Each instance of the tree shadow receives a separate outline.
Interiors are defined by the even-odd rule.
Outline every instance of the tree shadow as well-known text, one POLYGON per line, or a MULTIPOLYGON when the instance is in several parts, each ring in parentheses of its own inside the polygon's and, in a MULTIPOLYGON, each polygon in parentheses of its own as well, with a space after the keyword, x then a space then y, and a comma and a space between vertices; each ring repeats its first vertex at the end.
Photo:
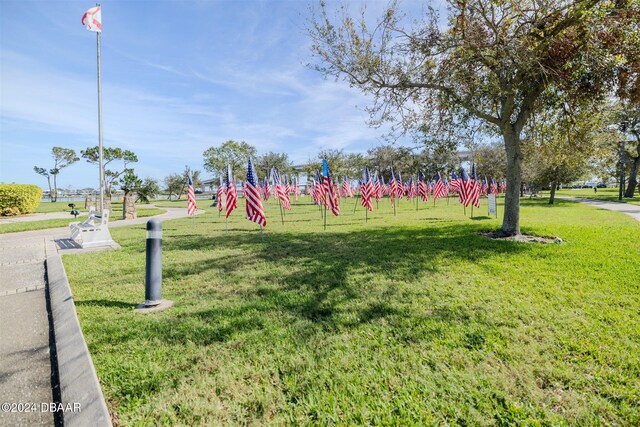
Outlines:
MULTIPOLYGON (((382 227, 346 233, 331 231, 311 233, 271 233, 261 240, 259 234, 254 232, 207 235, 197 234, 169 235, 164 238, 165 264, 162 271, 165 282, 178 281, 194 275, 206 278, 212 275, 241 283, 231 296, 222 289, 204 284, 198 292, 197 301, 211 301, 211 307, 170 311, 149 315, 140 321, 153 321, 153 327, 119 332, 108 339, 161 339, 170 342, 192 342, 203 345, 218 341, 227 341, 237 334, 264 329, 276 317, 282 316, 326 330, 340 330, 391 318, 399 322, 415 319, 416 313, 399 309, 394 301, 407 296, 398 294, 401 283, 417 281, 442 271, 447 260, 463 259, 471 262, 531 250, 529 246, 510 242, 489 240, 477 235, 478 225, 468 224, 421 228, 382 227), (198 252, 209 255, 196 261, 185 261, 181 251, 198 252), (375 285, 377 294, 371 295, 368 280, 382 281, 388 285, 375 285), (246 271, 255 267, 248 278, 246 271)), ((458 325, 482 320, 482 316, 471 314, 463 307, 435 307, 424 320, 458 325)), ((98 306, 131 310, 136 305, 117 301, 90 300, 75 302, 80 306, 98 306)), ((439 331, 421 332, 419 327, 408 340, 424 339, 439 331)), ((185 299, 195 298, 193 294, 186 291, 185 299)))

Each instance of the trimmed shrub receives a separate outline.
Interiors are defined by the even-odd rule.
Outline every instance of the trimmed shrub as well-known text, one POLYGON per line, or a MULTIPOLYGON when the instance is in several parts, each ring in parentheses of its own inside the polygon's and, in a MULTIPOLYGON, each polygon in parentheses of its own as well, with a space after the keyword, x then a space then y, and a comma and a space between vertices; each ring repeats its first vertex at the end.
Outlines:
POLYGON ((0 215, 4 216, 8 216, 31 213, 37 208, 40 202, 42 194, 42 189, 36 185, 16 184, 0 184, 0 215))

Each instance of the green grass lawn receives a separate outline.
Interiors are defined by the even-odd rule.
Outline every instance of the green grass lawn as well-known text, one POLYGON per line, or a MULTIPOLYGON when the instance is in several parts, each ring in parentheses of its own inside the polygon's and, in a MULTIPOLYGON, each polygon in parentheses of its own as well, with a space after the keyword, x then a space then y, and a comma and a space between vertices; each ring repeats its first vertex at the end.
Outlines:
MULTIPOLYGON (((65 227, 74 222, 83 221, 87 216, 87 212, 81 210, 81 214, 76 219, 70 214, 69 218, 57 219, 52 219, 11 223, 7 224, 0 224, 0 234, 45 229, 52 228, 65 227)), ((144 208, 136 207, 137 217, 148 217, 158 215, 166 212, 166 210, 157 208, 144 208)), ((112 213, 110 216, 110 221, 118 221, 122 219, 122 204, 114 204, 112 213)), ((59 212, 62 210, 53 210, 47 212, 59 212)))
POLYGON ((258 227, 243 218, 244 199, 231 217, 227 235, 223 216, 211 210, 194 221, 183 219, 164 223, 163 260, 163 297, 176 301, 174 308, 157 314, 135 315, 132 308, 144 300, 145 229, 142 225, 111 230, 122 250, 63 256, 82 328, 110 409, 117 424, 128 425, 576 425, 639 425, 640 417, 640 223, 627 216, 561 200, 549 207, 544 200, 522 200, 522 232, 564 238, 563 244, 534 244, 490 240, 477 233, 498 228, 501 221, 483 216, 469 219, 457 203, 421 206, 421 211, 403 200, 395 217, 386 199, 365 223, 362 207, 353 214, 353 200, 343 205, 343 217, 329 217, 324 232, 318 206, 295 205, 281 226, 278 205, 270 200, 267 207, 268 222, 263 241, 258 227))
MULTIPOLYGON (((599 188, 596 194, 592 189, 565 189, 556 191, 556 195, 563 196, 587 198, 598 200, 611 201, 619 202, 618 198, 619 192, 617 188, 599 188)), ((633 198, 624 198, 623 196, 622 202, 640 205, 640 195, 636 192, 633 198)), ((540 193, 540 195, 548 198, 550 192, 544 191, 540 193)))

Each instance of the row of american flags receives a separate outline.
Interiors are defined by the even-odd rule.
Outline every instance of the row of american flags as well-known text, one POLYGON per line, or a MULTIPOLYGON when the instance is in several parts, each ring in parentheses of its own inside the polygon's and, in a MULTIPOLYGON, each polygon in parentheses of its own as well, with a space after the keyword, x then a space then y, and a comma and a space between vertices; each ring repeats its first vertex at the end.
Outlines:
MULTIPOLYGON (((506 183, 502 180, 478 178, 474 163, 469 174, 461 167, 459 175, 452 171, 449 179, 438 174, 430 181, 421 172, 404 183, 402 177, 391 169, 388 184, 377 171, 372 175, 366 166, 361 179, 357 181, 357 185, 345 175, 341 184, 332 178, 327 161, 323 159, 322 174, 318 170, 310 181, 306 190, 315 204, 322 206, 336 216, 340 215, 340 197, 347 198, 360 197, 360 204, 368 211, 373 211, 373 201, 379 202, 386 195, 393 205, 403 198, 425 202, 431 197, 435 203, 438 199, 457 195, 459 203, 466 207, 471 206, 480 207, 480 198, 489 194, 497 194, 506 192, 506 183)), ((241 191, 240 198, 245 198, 245 217, 265 228, 266 220, 262 200, 267 201, 273 196, 284 210, 291 210, 291 195, 297 200, 301 194, 296 178, 283 180, 276 169, 272 168, 269 175, 260 184, 253 163, 248 160, 246 180, 241 182, 241 191)), ((220 180, 217 191, 217 205, 219 213, 225 211, 227 219, 238 206, 237 184, 232 175, 230 166, 227 166, 226 176, 220 180)), ((195 215, 196 207, 195 194, 192 181, 189 176, 187 195, 189 216, 195 215)))

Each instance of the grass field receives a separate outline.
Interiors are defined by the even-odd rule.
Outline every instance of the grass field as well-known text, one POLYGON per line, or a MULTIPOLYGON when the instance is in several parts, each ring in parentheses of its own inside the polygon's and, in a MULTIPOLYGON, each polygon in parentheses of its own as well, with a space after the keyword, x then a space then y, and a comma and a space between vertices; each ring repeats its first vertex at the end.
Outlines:
POLYGON ((134 314, 133 307, 144 300, 145 226, 112 229, 112 235, 123 247, 118 251, 63 256, 81 325, 116 425, 529 425, 639 425, 640 417, 640 224, 628 216, 559 200, 554 207, 542 200, 522 200, 521 222, 524 233, 563 237, 563 244, 534 244, 490 240, 477 233, 498 228, 501 221, 483 216, 470 220, 458 204, 414 207, 403 201, 395 217, 386 199, 365 225, 362 207, 353 214, 353 200, 343 205, 343 216, 329 218, 324 232, 318 206, 296 205, 280 225, 278 207, 271 199, 267 207, 268 224, 262 241, 258 227, 243 218, 244 200, 232 215, 226 235, 224 220, 213 210, 196 218, 195 226, 188 218, 164 223, 163 297, 176 301, 174 309, 149 315, 134 314))
MULTIPOLYGON (((619 193, 617 188, 599 188, 595 194, 593 189, 565 189, 556 191, 556 195, 563 196, 587 198, 606 201, 619 202, 618 197, 619 193)), ((636 192, 633 198, 623 198, 621 203, 628 203, 638 205, 640 205, 640 195, 636 192)), ((549 192, 544 190, 540 195, 548 198, 549 192)))
MULTIPOLYGON (((87 210, 79 209, 81 213, 76 220, 69 213, 69 218, 57 219, 51 219, 4 224, 0 224, 0 234, 27 231, 61 227, 66 227, 72 222, 82 221, 87 215, 87 210)), ((66 202, 49 202, 45 203, 41 203, 34 213, 70 212, 71 209, 68 207, 66 202)), ((158 208, 136 207, 137 217, 148 217, 158 215, 167 211, 158 208)), ((115 203, 112 205, 113 211, 110 216, 110 221, 118 221, 122 219, 122 203, 115 203)))

